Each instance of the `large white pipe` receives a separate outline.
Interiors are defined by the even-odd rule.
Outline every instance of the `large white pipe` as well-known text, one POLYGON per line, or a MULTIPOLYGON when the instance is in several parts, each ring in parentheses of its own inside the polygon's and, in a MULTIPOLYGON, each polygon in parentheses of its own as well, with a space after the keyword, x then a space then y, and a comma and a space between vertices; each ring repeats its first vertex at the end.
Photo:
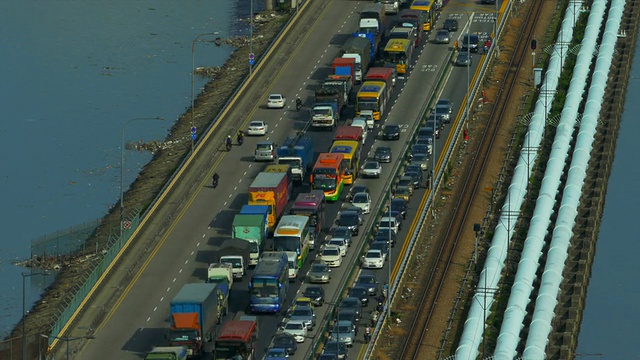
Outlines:
MULTIPOLYGON (((520 335, 524 322, 540 259, 556 201, 556 196, 561 184, 561 177, 564 171, 578 114, 578 110, 584 94, 592 60, 596 50, 597 41, 603 21, 606 5, 606 0, 596 0, 592 5, 587 26, 574 69, 572 78, 552 147, 550 157, 548 161, 533 215, 525 242, 505 313, 494 353, 495 359, 512 360, 517 354, 517 347, 520 341, 520 335)), ((575 3, 570 3, 575 16, 580 7, 575 3)))
POLYGON ((625 4, 625 0, 612 0, 605 31, 599 51, 590 89, 581 124, 566 185, 551 242, 538 296, 525 348, 523 355, 525 359, 544 359, 547 342, 562 280, 562 274, 570 243, 580 201, 600 112, 608 80, 608 76, 617 41, 617 37, 625 4))
MULTIPOLYGON (((495 230, 480 279, 477 292, 471 301, 471 305, 460 342, 456 352, 456 359, 472 360, 476 359, 484 330, 486 319, 490 314, 490 309, 493 303, 495 293, 501 277, 511 239, 527 189, 530 176, 537 157, 537 150, 540 146, 545 126, 549 104, 552 104, 564 61, 568 51, 568 43, 572 39, 576 16, 573 11, 574 7, 569 7, 565 14, 555 51, 551 54, 548 68, 540 91, 541 95, 536 103, 535 108, 524 143, 523 148, 510 185, 508 189, 507 200, 502 209, 498 224, 495 230)), ((578 1, 581 7, 582 2, 578 1)))

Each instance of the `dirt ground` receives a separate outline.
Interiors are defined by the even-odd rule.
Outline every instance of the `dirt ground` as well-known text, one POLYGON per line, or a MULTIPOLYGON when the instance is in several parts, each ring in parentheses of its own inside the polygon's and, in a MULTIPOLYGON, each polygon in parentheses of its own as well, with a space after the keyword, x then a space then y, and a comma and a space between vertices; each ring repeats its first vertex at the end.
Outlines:
MULTIPOLYGON (((189 154, 191 147, 190 135, 191 121, 191 112, 189 108, 175 123, 166 139, 145 149, 152 151, 154 156, 151 162, 145 167, 124 197, 125 209, 138 209, 142 211, 147 208, 183 160, 189 154)), ((237 46, 237 50, 233 53, 228 61, 221 68, 203 69, 197 73, 203 73, 212 78, 194 101, 194 122, 199 132, 203 132, 217 115, 235 90, 248 73, 247 60, 249 56, 248 42, 244 38, 222 39, 220 46, 237 46)), ((75 288, 84 282, 84 274, 91 269, 100 258, 94 254, 84 254, 64 261, 62 269, 57 275, 55 283, 46 290, 41 299, 27 315, 27 333, 48 333, 64 300, 72 293, 68 290, 75 288)), ((289 13, 271 13, 258 14, 254 19, 255 29, 254 34, 253 51, 258 59, 289 19, 289 13)), ((96 243, 105 244, 110 236, 115 236, 119 230, 119 201, 109 211, 87 245, 86 249, 94 249, 96 243)), ((7 339, 15 339, 21 336, 22 322, 19 322, 7 339)), ((127 218, 134 214, 126 214, 127 218)))
MULTIPOLYGON (((526 101, 532 90, 532 81, 531 68, 527 66, 519 68, 517 87, 511 95, 520 100, 507 110, 506 118, 515 120, 506 122, 499 131, 499 139, 495 144, 490 155, 491 159, 480 182, 485 191, 479 193, 473 201, 472 210, 465 225, 464 239, 458 246, 460 256, 454 259, 450 270, 457 281, 446 284, 435 315, 431 319, 429 330, 430 334, 421 346, 420 358, 427 359, 444 358, 455 353, 454 340, 465 320, 463 311, 468 305, 462 301, 456 304, 456 299, 461 296, 460 291, 464 277, 473 256, 475 242, 474 223, 482 223, 490 206, 491 193, 496 185, 507 154, 509 142, 516 129, 517 118, 521 115, 519 105, 526 101), (448 329, 449 321, 453 315, 454 320, 448 329)), ((522 30, 524 16, 531 5, 530 1, 515 7, 502 35, 498 42, 500 49, 499 57, 492 59, 493 63, 481 91, 485 92, 487 102, 481 103, 478 98, 473 102, 472 119, 469 125, 470 142, 474 142, 474 135, 480 134, 487 121, 497 94, 519 35, 522 30)), ((408 271, 399 287, 392 308, 394 319, 393 324, 384 331, 378 342, 373 358, 388 360, 399 358, 404 338, 409 332, 411 313, 418 308, 413 294, 418 292, 419 284, 426 282, 426 273, 418 271, 408 271)), ((453 166, 448 182, 441 187, 425 232, 432 235, 422 237, 416 245, 415 255, 408 269, 420 269, 429 250, 435 236, 444 232, 444 225, 448 223, 447 218, 453 211, 452 193, 462 190, 462 184, 457 181, 461 169, 469 165, 467 162, 471 157, 468 149, 476 146, 467 146, 463 144, 451 162, 453 166)), ((540 23, 535 31, 535 39, 545 39, 552 17, 558 14, 556 2, 545 1, 541 17, 550 21, 540 23)), ((473 287, 467 284, 461 299, 467 298, 468 290, 473 287)), ((490 238, 480 239, 480 244, 490 242, 490 238)))

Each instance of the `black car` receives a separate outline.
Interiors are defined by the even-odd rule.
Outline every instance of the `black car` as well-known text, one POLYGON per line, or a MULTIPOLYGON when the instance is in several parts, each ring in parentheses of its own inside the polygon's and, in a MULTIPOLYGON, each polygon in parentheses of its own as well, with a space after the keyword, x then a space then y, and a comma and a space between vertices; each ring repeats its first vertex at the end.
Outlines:
POLYGON ((353 235, 358 235, 359 231, 360 221, 360 217, 358 213, 354 211, 341 211, 338 216, 336 220, 336 225, 348 227, 352 234, 353 235))
POLYGON ((460 51, 460 53, 465 53, 469 51, 472 52, 477 52, 478 50, 479 40, 479 36, 476 34, 465 34, 462 40, 462 45, 460 51))
POLYGON ((295 339, 292 335, 281 333, 282 334, 277 334, 273 336, 272 341, 272 347, 281 348, 285 349, 289 355, 294 355, 297 350, 297 343, 295 339))
POLYGON ((405 172, 421 172, 422 170, 420 166, 421 165, 410 164, 405 167, 405 172))
POLYGON ((345 308, 341 308, 336 315, 336 320, 345 320, 350 321, 357 327, 359 323, 360 319, 356 311, 352 309, 345 308))
POLYGON ((458 29, 458 20, 449 18, 444 21, 443 28, 451 32, 459 30, 458 29))
POLYGON ((348 295, 350 297, 354 297, 360 299, 361 302, 363 307, 367 306, 369 302, 369 293, 367 289, 367 288, 360 286, 356 286, 350 289, 349 288, 348 295))
POLYGON ((418 132, 418 136, 417 134, 418 139, 432 139, 433 137, 433 126, 429 127, 421 127, 418 132))
MULTIPOLYGON (((365 288, 367 291, 369 296, 374 296, 378 294, 379 290, 379 286, 378 281, 376 276, 372 274, 361 274, 357 279, 355 285, 361 287, 365 288)), ((384 250, 383 253, 387 253, 384 250)))
POLYGON ((395 198, 397 199, 392 199, 390 203, 390 209, 392 210, 399 211, 404 219, 406 219, 406 214, 407 204, 406 200, 402 199, 399 199, 395 198))
POLYGON ((382 163, 390 163, 392 158, 392 152, 390 147, 377 147, 375 150, 374 155, 374 159, 379 162, 382 163))
POLYGON ((331 354, 327 353, 327 354, 324 353, 318 356, 317 360, 339 360, 337 355, 332 353, 331 354))
POLYGON ((438 116, 441 116, 445 124, 446 123, 450 123, 451 121, 452 107, 452 103, 450 99, 439 99, 435 107, 434 112, 438 114, 438 116))
POLYGON ((414 188, 414 189, 418 189, 422 183, 423 182, 423 178, 422 171, 417 172, 415 171, 405 171, 404 175, 412 178, 412 184, 414 188))
POLYGON ((344 309, 349 309, 354 310, 358 319, 358 322, 362 315, 362 304, 359 298, 349 297, 345 297, 340 304, 339 310, 344 309))
POLYGON ((374 233, 373 241, 371 242, 382 241, 389 242, 390 239, 391 243, 391 247, 395 246, 397 234, 392 230, 386 229, 382 229, 384 230, 377 230, 375 234, 374 233))
POLYGON ((400 136, 400 129, 399 125, 395 124, 388 124, 384 126, 382 136, 383 140, 399 140, 400 136))
POLYGON ((336 355, 339 360, 346 360, 348 355, 348 351, 345 344, 336 340, 329 340, 325 345, 323 349, 323 354, 332 354, 336 355))
POLYGON ((494 5, 496 4, 496 0, 480 0, 480 4, 485 5, 494 5))
POLYGON ((306 297, 310 298, 313 305, 317 307, 323 305, 325 297, 325 292, 323 287, 319 286, 307 286, 303 292, 303 296, 306 297))

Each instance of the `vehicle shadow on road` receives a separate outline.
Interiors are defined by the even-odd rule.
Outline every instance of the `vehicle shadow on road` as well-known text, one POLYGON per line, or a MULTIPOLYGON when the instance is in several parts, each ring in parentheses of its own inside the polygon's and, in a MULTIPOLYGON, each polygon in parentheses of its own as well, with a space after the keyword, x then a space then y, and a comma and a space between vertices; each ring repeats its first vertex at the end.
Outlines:
POLYGON ((143 358, 147 352, 152 349, 147 344, 161 344, 166 343, 165 335, 167 334, 168 325, 167 323, 167 328, 138 328, 136 331, 123 346, 122 350, 140 355, 140 358, 143 358))

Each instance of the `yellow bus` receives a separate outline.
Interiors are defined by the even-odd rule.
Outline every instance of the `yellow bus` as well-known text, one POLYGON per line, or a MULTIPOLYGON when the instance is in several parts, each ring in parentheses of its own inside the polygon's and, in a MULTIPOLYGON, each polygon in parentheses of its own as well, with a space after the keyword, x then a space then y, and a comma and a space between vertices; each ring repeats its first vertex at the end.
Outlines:
POLYGON ((390 39, 385 47, 383 56, 385 63, 392 63, 396 65, 396 70, 398 74, 408 74, 410 60, 411 60, 412 51, 414 47, 414 43, 412 39, 390 39))
POLYGON ((386 89, 387 84, 383 81, 365 81, 363 84, 357 94, 356 109, 356 116, 360 116, 362 111, 372 111, 374 120, 380 120, 384 112, 389 93, 386 89))
POLYGON ((435 1, 429 0, 416 0, 411 4, 410 10, 418 10, 423 12, 427 16, 423 24, 423 30, 426 32, 430 31, 435 23, 435 10, 433 7, 435 1))
POLYGON ((360 152, 360 145, 359 141, 347 140, 335 140, 330 150, 330 153, 338 153, 344 155, 344 161, 347 165, 347 167, 344 178, 344 183, 348 185, 353 184, 357 176, 357 172, 359 168, 360 152))

